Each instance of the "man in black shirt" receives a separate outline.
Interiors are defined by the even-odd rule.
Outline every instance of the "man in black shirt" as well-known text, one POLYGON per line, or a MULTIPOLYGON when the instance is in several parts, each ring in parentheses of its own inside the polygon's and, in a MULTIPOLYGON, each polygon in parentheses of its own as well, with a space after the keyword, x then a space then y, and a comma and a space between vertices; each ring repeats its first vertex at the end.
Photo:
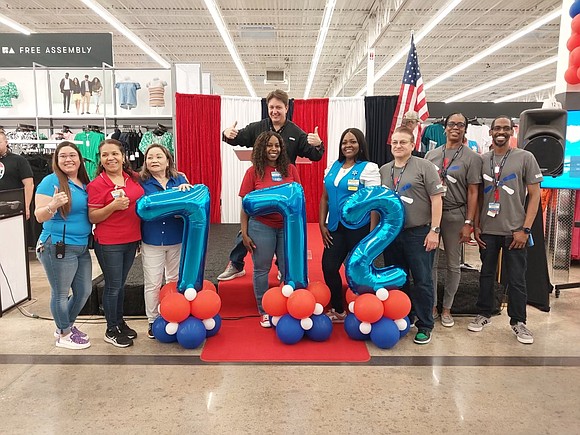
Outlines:
POLYGON ((7 139, 5 133, 0 132, 0 191, 5 190, 24 188, 25 204, 25 209, 26 219, 28 220, 30 216, 30 209, 34 188, 33 175, 32 170, 27 160, 23 157, 17 154, 13 154, 8 148, 7 139))
MULTIPOLYGON (((312 161, 317 161, 321 160, 325 150, 316 127, 314 133, 307 134, 295 124, 286 118, 288 110, 289 100, 288 94, 281 90, 276 90, 269 93, 267 99, 269 117, 249 124, 240 130, 236 130, 237 120, 232 126, 225 129, 222 135, 222 140, 233 146, 241 146, 251 148, 260 133, 271 130, 280 134, 285 142, 289 158, 292 164, 296 163, 297 157, 305 157, 312 161)), ((247 252, 239 233, 236 239, 236 244, 230 254, 230 261, 224 272, 216 278, 221 281, 230 280, 245 275, 244 264, 244 258, 247 252)))

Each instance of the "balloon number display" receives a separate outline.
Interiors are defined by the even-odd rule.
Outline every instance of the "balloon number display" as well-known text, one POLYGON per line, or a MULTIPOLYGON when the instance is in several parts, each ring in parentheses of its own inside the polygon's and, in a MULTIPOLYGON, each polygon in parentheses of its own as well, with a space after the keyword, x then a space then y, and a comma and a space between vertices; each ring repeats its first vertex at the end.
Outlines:
POLYGON ((159 309, 160 316, 155 321, 152 328, 155 338, 162 342, 178 342, 187 349, 197 348, 207 338, 217 334, 221 326, 221 319, 218 313, 221 307, 221 300, 212 282, 203 280, 209 231, 210 191, 205 185, 194 185, 189 191, 182 191, 175 189, 167 190, 144 196, 137 201, 136 210, 141 219, 147 221, 180 216, 184 221, 184 232, 181 252, 178 284, 168 283, 161 289, 159 298, 160 302, 159 309))
POLYGON ((403 227, 404 221, 404 206, 396 194, 384 186, 374 186, 361 189, 352 195, 344 205, 341 212, 341 217, 344 222, 355 227, 362 222, 367 214, 374 210, 379 216, 378 225, 352 250, 345 262, 346 278, 351 291, 346 294, 350 313, 345 320, 345 329, 350 338, 357 340, 369 339, 378 347, 386 349, 393 347, 409 330, 409 321, 408 317, 411 307, 411 302, 405 293, 397 289, 404 285, 407 278, 406 273, 401 268, 394 266, 379 268, 373 265, 374 260, 393 242, 403 227))

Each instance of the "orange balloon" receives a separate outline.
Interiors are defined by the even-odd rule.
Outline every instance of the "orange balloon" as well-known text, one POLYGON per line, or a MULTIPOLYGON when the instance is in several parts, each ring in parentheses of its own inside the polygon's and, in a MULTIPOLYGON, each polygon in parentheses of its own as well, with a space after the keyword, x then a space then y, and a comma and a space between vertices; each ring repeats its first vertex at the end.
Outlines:
POLYGON ((384 311, 382 302, 373 294, 367 293, 365 294, 359 295, 354 304, 354 313, 357 319, 364 322, 374 323, 382 318, 384 311))
POLYGON ((207 319, 212 318, 219 313, 221 306, 221 298, 216 292, 209 290, 201 290, 193 301, 190 302, 190 309, 191 315, 200 319, 207 319))
POLYGON ((315 282, 310 282, 307 288, 314 296, 317 303, 320 303, 324 308, 330 301, 331 295, 329 287, 325 283, 318 281, 313 281, 315 282))
POLYGON ((163 299, 160 304, 159 311, 161 315, 166 321, 178 323, 183 321, 189 316, 190 312, 189 302, 182 293, 168 293, 163 299))
POLYGON ((315 308, 316 300, 313 294, 308 290, 304 289, 300 289, 293 292, 288 299, 287 305, 288 309, 288 313, 293 317, 297 319, 301 319, 309 317, 313 314, 315 308))
POLYGON ((348 304, 349 304, 357 299, 358 295, 353 292, 349 287, 346 291, 345 297, 348 304))
POLYGON ((210 290, 214 292, 217 292, 217 289, 215 285, 211 281, 207 280, 203 280, 202 289, 203 290, 210 290))
POLYGON ((384 309, 384 317, 394 320, 402 319, 410 313, 411 307, 411 302, 407 294, 402 291, 398 290, 389 290, 389 296, 386 300, 382 302, 384 309))
POLYGON ((163 301, 164 297, 171 293, 176 293, 178 292, 177 287, 177 282, 168 282, 168 283, 161 287, 159 295, 159 301, 163 301))
POLYGON ((267 313, 272 316, 282 316, 288 313, 287 302, 288 298, 283 295, 281 288, 279 286, 268 289, 262 299, 262 303, 264 310, 267 313))

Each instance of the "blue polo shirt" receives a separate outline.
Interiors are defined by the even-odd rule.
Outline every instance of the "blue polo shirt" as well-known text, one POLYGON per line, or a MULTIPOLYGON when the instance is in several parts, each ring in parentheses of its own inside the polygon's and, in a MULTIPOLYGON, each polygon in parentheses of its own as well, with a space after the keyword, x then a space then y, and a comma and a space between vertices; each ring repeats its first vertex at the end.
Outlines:
MULTIPOLYGON (((157 246, 164 246, 182 243, 184 222, 181 217, 170 217, 151 221, 142 221, 141 226, 141 231, 142 241, 147 244, 157 246)), ((144 190, 144 194, 146 195, 165 190, 154 177, 145 180, 141 180, 141 184, 144 190)), ((167 184, 167 189, 170 189, 189 182, 181 174, 176 177, 170 178, 167 184)))
MULTIPOLYGON (((86 191, 86 186, 80 187, 68 179, 69 186, 71 193, 71 210, 65 219, 61 214, 60 210, 50 219, 44 222, 42 231, 39 240, 44 243, 50 235, 53 244, 59 241, 63 241, 64 226, 66 225, 66 231, 64 241, 65 244, 74 245, 87 246, 88 236, 92 229, 92 225, 89 221, 88 216, 88 195, 86 191)), ((54 194, 54 187, 59 185, 59 181, 57 175, 53 173, 46 176, 37 187, 36 193, 52 197, 54 194)))

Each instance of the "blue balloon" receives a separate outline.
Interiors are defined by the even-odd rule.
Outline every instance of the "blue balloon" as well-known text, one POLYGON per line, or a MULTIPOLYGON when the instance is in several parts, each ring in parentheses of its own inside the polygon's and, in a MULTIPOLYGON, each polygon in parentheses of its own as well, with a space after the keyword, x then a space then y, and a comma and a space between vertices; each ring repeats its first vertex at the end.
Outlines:
POLYGON ((324 314, 319 315, 312 315, 311 318, 313 325, 311 329, 305 332, 306 336, 311 340, 320 342, 325 341, 329 339, 331 335, 333 330, 333 326, 332 322, 329 317, 324 314))
POLYGON ((300 183, 286 183, 277 186, 256 190, 249 193, 242 199, 242 207, 249 216, 258 216, 273 213, 280 213, 284 219, 285 255, 285 271, 284 282, 294 281, 296 288, 306 288, 308 284, 307 267, 307 257, 306 253, 307 241, 306 210, 304 191, 300 183))
POLYGON ((345 317, 344 327, 347 334, 351 339, 356 340, 365 340, 369 339, 370 334, 365 334, 361 333, 359 327, 361 323, 355 316, 354 314, 350 313, 345 317))
POLYGON ((181 346, 187 349, 194 349, 200 346, 206 338, 206 330, 202 321, 190 315, 187 319, 179 323, 179 325, 176 336, 177 336, 177 340, 181 346))
POLYGON ((214 328, 210 330, 206 330, 206 337, 208 338, 212 337, 218 333, 221 327, 222 321, 221 317, 218 313, 217 315, 213 317, 215 324, 214 328))
POLYGON ((569 10, 570 17, 573 18, 580 13, 580 1, 578 0, 576 0, 571 6, 569 10))
POLYGON ((152 328, 153 334, 156 339, 161 342, 166 343, 171 343, 177 341, 177 338, 176 334, 170 335, 166 333, 166 327, 168 323, 163 317, 159 316, 153 323, 152 328))
POLYGON ((181 191, 177 189, 165 190, 141 197, 136 203, 136 210, 141 219, 148 221, 169 217, 177 215, 184 219, 184 233, 181 252, 179 274, 178 290, 183 293, 187 288, 193 287, 199 292, 202 288, 204 275, 209 227, 210 205, 210 196, 208 187, 201 184, 196 184, 188 191, 181 191))
POLYGON ((281 317, 277 325, 276 330, 276 334, 281 341, 286 344, 296 344, 303 338, 304 334, 304 330, 300 324, 300 320, 293 318, 290 314, 286 314, 281 317))
POLYGON ((406 320, 407 324, 406 328, 404 330, 400 331, 399 330, 400 336, 400 338, 403 338, 409 331, 411 327, 411 322, 408 316, 403 319, 406 320))
POLYGON ((399 329, 393 320, 384 317, 372 324, 372 328, 370 334, 371 341, 378 347, 382 349, 390 349, 399 341, 400 337, 399 329))
POLYGON ((399 234, 404 225, 404 208, 402 202, 394 192, 383 186, 374 186, 360 189, 349 198, 341 210, 341 217, 343 221, 352 226, 361 225, 365 218, 372 210, 379 214, 379 222, 376 228, 360 241, 350 253, 345 263, 345 272, 348 284, 352 291, 357 294, 368 293, 373 293, 378 289, 383 287, 389 289, 400 288, 406 283, 406 272, 399 267, 393 266, 378 268, 372 263, 399 234))

